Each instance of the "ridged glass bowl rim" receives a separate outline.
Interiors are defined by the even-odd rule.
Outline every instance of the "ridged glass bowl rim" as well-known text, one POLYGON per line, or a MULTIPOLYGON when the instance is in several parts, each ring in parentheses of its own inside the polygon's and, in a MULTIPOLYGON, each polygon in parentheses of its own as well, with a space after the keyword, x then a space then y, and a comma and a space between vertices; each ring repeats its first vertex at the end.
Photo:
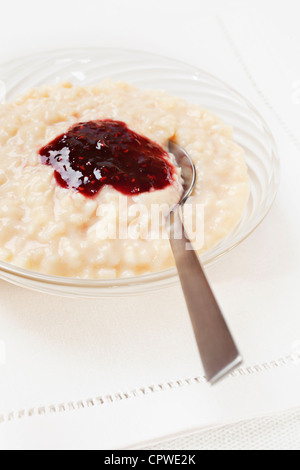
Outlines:
MULTIPOLYGON (((18 267, 0 260, 0 278, 14 284, 43 292, 64 295, 94 297, 124 295, 132 295, 153 290, 162 289, 179 281, 176 267, 161 271, 129 278, 106 279, 92 280, 80 279, 44 274, 18 267)), ((66 55, 74 53, 86 53, 100 51, 104 52, 137 54, 168 61, 177 66, 188 67, 196 73, 218 84, 226 89, 238 99, 243 101, 246 106, 253 112, 260 122, 262 128, 268 136, 272 149, 274 168, 273 174, 276 175, 277 183, 273 196, 258 222, 243 236, 230 246, 203 261, 204 266, 210 265, 244 241, 261 223, 270 211, 276 196, 279 182, 279 158, 276 144, 272 133, 262 116, 245 97, 223 80, 200 68, 184 62, 157 54, 142 51, 118 48, 91 48, 72 48, 46 51, 46 54, 61 54, 66 55)), ((21 59, 26 61, 37 57, 41 57, 41 53, 36 53, 7 61, 0 64, 1 68, 9 67, 21 59)))

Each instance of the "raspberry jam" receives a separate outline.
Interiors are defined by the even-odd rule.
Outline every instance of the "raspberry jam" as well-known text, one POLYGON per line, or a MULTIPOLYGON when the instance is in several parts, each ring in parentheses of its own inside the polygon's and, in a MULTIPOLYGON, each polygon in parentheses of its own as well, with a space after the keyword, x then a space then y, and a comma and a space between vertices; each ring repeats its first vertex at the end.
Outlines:
POLYGON ((111 185, 117 190, 126 195, 132 195, 164 188, 173 182, 174 168, 168 161, 168 155, 159 145, 129 129, 124 122, 110 120, 100 120, 76 124, 71 127, 68 132, 59 136, 39 151, 42 163, 53 167, 56 180, 59 185, 79 192, 88 198, 96 195, 104 185, 111 185))

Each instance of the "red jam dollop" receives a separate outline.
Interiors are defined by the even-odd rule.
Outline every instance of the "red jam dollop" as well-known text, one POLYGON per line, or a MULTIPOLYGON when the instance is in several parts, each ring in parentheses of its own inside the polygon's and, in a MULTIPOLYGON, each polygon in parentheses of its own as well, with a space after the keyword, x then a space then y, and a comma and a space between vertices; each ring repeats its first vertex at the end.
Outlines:
POLYGON ((174 167, 168 162, 168 155, 163 148, 151 140, 136 133, 129 129, 125 123, 112 120, 99 120, 76 124, 71 127, 69 131, 59 136, 39 151, 42 163, 53 167, 56 180, 61 187, 77 191, 87 197, 94 197, 104 185, 111 185, 117 190, 126 195, 133 195, 164 188, 173 183, 174 167))

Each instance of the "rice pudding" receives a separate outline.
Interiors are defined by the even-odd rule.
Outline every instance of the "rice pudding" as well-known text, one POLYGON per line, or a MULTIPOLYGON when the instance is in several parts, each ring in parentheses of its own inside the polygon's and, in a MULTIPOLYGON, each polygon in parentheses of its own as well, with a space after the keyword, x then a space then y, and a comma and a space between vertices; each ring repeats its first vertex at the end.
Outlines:
MULTIPOLYGON (((179 201, 182 191, 181 176, 172 155, 167 152, 168 139, 172 139, 187 150, 196 166, 197 179, 194 191, 187 203, 190 211, 191 227, 195 222, 200 207, 204 230, 200 245, 196 247, 199 253, 205 252, 229 233, 240 220, 249 194, 249 183, 244 152, 232 139, 232 129, 211 112, 160 91, 142 90, 126 83, 107 80, 98 85, 83 87, 67 83, 36 88, 10 103, 0 105, 0 259, 30 270, 62 276, 86 279, 128 277, 162 270, 173 266, 174 262, 168 240, 164 233, 163 221, 168 209, 179 201), (113 140, 108 138, 109 125, 119 127, 121 143, 118 147, 118 136, 113 140), (87 155, 88 142, 84 140, 92 128, 94 133, 92 142, 93 158, 87 155), (149 146, 149 158, 141 163, 139 159, 146 152, 135 152, 139 145, 149 146), (106 146, 112 156, 112 144, 116 150, 118 164, 107 160, 106 146), (123 139, 127 131, 136 145, 134 151, 123 139), (151 224, 154 206, 158 208, 159 223, 151 224)), ((197 234, 190 233, 193 242, 197 234)))

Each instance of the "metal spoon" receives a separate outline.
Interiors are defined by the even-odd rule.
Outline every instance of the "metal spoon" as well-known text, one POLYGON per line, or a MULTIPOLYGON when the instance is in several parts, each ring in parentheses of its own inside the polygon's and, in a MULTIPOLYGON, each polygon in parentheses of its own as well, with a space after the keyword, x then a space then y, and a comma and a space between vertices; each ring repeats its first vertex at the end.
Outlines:
POLYGON ((195 184, 196 176, 196 169, 191 159, 185 150, 172 141, 169 141, 169 152, 173 154, 180 169, 183 182, 183 194, 181 200, 171 211, 169 215, 169 232, 170 242, 190 317, 207 380, 213 384, 241 364, 242 359, 207 280, 197 254, 193 249, 190 241, 184 230, 183 224, 180 214, 180 209, 191 194, 195 184), (183 234, 179 239, 178 233, 183 234))

